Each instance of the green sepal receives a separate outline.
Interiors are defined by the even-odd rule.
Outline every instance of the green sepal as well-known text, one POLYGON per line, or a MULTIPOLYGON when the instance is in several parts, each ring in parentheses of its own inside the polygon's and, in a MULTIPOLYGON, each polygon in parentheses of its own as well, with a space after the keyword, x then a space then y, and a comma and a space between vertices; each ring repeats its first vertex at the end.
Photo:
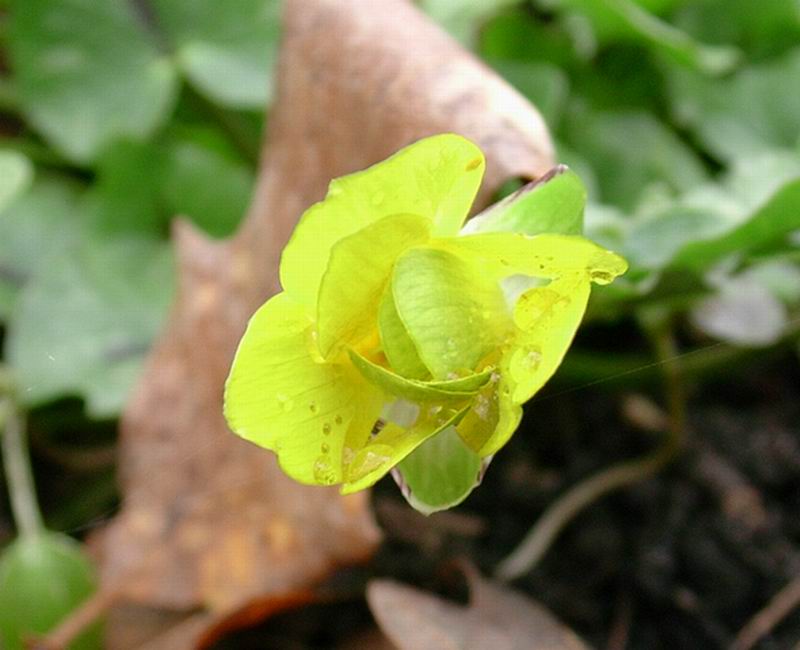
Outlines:
POLYGON ((416 402, 457 402, 472 398, 484 386, 489 382, 493 371, 491 367, 485 369, 479 373, 471 373, 466 376, 451 380, 425 381, 409 379, 395 373, 390 370, 371 361, 353 350, 349 350, 350 359, 365 379, 390 395, 416 402))
POLYGON ((413 508, 426 515, 456 506, 464 500, 480 482, 488 459, 484 460, 464 444, 455 428, 451 426, 425 441, 399 464, 393 473, 403 495, 413 508))
POLYGON ((527 184, 507 197, 471 219, 463 229, 465 233, 510 232, 527 235, 552 234, 579 235, 583 232, 583 219, 587 196, 586 188, 577 174, 564 165, 558 165, 540 178, 527 184))

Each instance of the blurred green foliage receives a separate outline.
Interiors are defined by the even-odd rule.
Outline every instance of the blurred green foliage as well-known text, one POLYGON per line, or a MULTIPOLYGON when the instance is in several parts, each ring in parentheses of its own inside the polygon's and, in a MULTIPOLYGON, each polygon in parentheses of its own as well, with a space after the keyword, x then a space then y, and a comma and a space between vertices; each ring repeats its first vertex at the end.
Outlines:
MULTIPOLYGON (((25 407, 53 406, 54 400, 69 396, 83 399, 90 418, 116 417, 166 314, 174 286, 167 227, 174 216, 183 215, 216 238, 233 232, 249 201, 264 116, 269 117, 270 77, 280 30, 278 0, 6 0, 0 3, 0 315, 4 329, 3 360, 14 370, 25 407)), ((419 4, 540 108, 554 134, 559 160, 573 166, 590 188, 586 235, 623 253, 633 264, 624 280, 597 292, 590 314, 608 321, 635 320, 642 310, 662 309, 683 319, 686 342, 699 347, 720 339, 740 349, 772 345, 794 338, 800 294, 800 2, 790 0, 419 0, 419 4)), ((611 354, 578 348, 567 360, 562 376, 592 380, 630 367, 623 350, 611 354)))

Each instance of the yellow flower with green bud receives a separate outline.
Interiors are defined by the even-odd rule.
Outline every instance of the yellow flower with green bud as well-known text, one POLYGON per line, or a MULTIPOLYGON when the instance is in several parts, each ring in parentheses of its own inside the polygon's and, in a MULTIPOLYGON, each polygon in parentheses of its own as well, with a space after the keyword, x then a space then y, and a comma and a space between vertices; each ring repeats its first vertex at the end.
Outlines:
POLYGON ((575 234, 581 231, 585 192, 576 175, 562 167, 548 180, 502 202, 463 227, 486 168, 481 149, 459 135, 445 134, 422 139, 368 169, 332 181, 326 198, 306 211, 284 251, 279 271, 283 291, 266 302, 253 316, 239 345, 226 386, 224 412, 231 429, 242 437, 274 451, 284 472, 304 484, 339 485, 344 494, 367 488, 393 469, 406 497, 419 511, 430 512, 457 504, 477 485, 490 458, 508 441, 520 422, 523 403, 530 399, 558 369, 585 311, 592 283, 607 284, 627 269, 624 259, 575 234))

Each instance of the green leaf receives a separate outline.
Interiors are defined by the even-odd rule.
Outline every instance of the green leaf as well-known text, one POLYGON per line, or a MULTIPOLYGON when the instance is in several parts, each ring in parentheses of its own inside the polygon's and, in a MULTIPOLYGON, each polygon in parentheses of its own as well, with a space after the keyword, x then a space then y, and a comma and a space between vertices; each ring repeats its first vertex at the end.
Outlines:
POLYGON ((416 347, 409 335, 397 312, 391 285, 386 288, 378 310, 378 321, 379 333, 382 347, 391 367, 402 376, 413 379, 424 379, 430 377, 430 372, 420 358, 416 347))
POLYGON ((560 4, 564 7, 579 11, 588 18, 601 41, 635 40, 647 44, 679 64, 691 67, 708 74, 722 74, 730 71, 737 62, 740 54, 736 48, 721 46, 706 45, 695 40, 687 33, 660 19, 632 0, 561 0, 560 4))
POLYGON ((711 210, 676 204, 633 226, 624 242, 624 252, 627 258, 635 267, 643 269, 659 269, 668 265, 681 249, 693 242, 713 239, 730 230, 732 224, 730 219, 711 210))
POLYGON ((772 345, 779 341, 787 330, 789 320, 786 307, 765 287, 743 275, 722 280, 715 294, 704 298, 694 305, 690 313, 691 322, 708 335, 740 347, 760 347, 772 345))
MULTIPOLYGON (((313 355, 312 324, 303 307, 296 303, 284 292, 269 300, 252 317, 238 348, 225 389, 225 416, 231 429, 240 436, 275 452, 284 471, 298 481, 309 484, 330 485, 342 481, 342 458, 349 427, 353 421, 363 428, 363 412, 371 413, 367 420, 377 421, 381 405, 380 392, 361 379, 359 374, 345 364, 324 363, 313 355), (379 397, 364 409, 364 395, 379 397)), ((363 444, 371 431, 371 422, 358 441, 363 444)))
POLYGON ((110 236, 138 235, 157 238, 163 237, 167 230, 167 220, 162 209, 160 195, 165 169, 165 159, 161 149, 149 143, 120 140, 109 146, 98 159, 97 179, 85 199, 90 227, 93 231, 110 236))
POLYGON ((428 514, 453 507, 463 501, 480 482, 482 477, 483 463, 480 457, 468 448, 462 441, 454 427, 449 427, 422 444, 399 464, 395 476, 406 499, 417 511, 428 514))
POLYGON ((682 193, 706 180, 706 174, 700 160, 676 135, 650 114, 640 111, 597 112, 581 111, 571 115, 566 127, 568 142, 590 162, 600 184, 601 200, 630 210, 637 206, 644 188, 653 183, 663 184, 675 194, 682 193))
POLYGON ((62 154, 80 163, 91 163, 101 150, 115 138, 125 136, 140 138, 148 136, 168 117, 176 95, 177 83, 175 71, 170 61, 157 50, 154 39, 146 33, 131 4, 122 0, 13 0, 8 40, 14 73, 14 82, 25 116, 62 154))
POLYGON ((449 409, 425 409, 410 428, 393 423, 389 423, 360 450, 351 459, 346 468, 345 482, 341 489, 342 494, 347 494, 367 488, 376 482, 423 443, 442 431, 457 424, 466 413, 469 407, 465 406, 461 410, 449 409))
POLYGON ((68 249, 49 259, 48 265, 25 285, 9 321, 5 352, 20 387, 20 397, 28 407, 65 395, 83 395, 89 411, 95 417, 110 417, 118 414, 133 383, 139 374, 144 357, 160 328, 172 297, 172 273, 171 254, 166 244, 124 239, 111 241, 91 239, 81 246, 68 249))
POLYGON ((464 138, 450 133, 423 139, 399 151, 389 158, 365 170, 333 180, 325 200, 309 208, 302 217, 283 253, 280 272, 283 289, 312 310, 316 304, 319 284, 327 266, 331 249, 337 241, 384 217, 396 214, 414 214, 429 218, 433 223, 432 232, 436 235, 454 235, 463 224, 480 184, 485 164, 480 149, 464 138))
POLYGON ((559 69, 566 70, 575 64, 577 58, 574 46, 569 34, 555 21, 542 22, 523 9, 512 12, 505 12, 489 21, 481 31, 480 37, 480 51, 483 57, 491 60, 547 62, 554 65, 559 69))
MULTIPOLYGON (((499 332, 506 324, 503 315, 507 311, 498 284, 482 277, 481 270, 445 250, 419 247, 408 251, 399 258, 395 266, 392 286, 397 311, 417 349, 420 357, 435 379, 445 379, 452 375, 474 370, 478 364, 499 343, 499 332)), ((459 241, 465 238, 456 238, 448 241, 459 241)))
POLYGON ((756 12, 752 0, 704 0, 700 2, 682 2, 674 18, 677 26, 704 41, 714 43, 733 43, 747 49, 753 60, 778 54, 800 42, 800 19, 796 0, 759 0, 756 12))
POLYGON ((675 265, 699 270, 708 267, 725 256, 734 254, 743 255, 753 251, 764 250, 783 243, 790 233, 800 228, 800 178, 786 184, 744 222, 720 236, 710 239, 690 242, 679 251, 674 260, 675 265))
MULTIPOLYGON (((7 650, 24 650, 26 639, 51 631, 72 611, 89 597, 96 590, 96 578, 94 569, 88 558, 73 540, 60 534, 46 532, 36 536, 19 538, 4 550, 0 558, 0 645, 7 650)), ((69 650, 98 650, 103 647, 101 626, 95 623, 69 644, 69 650)))
POLYGON ((83 235, 84 221, 77 207, 78 197, 76 185, 59 178, 46 176, 36 180, 31 188, 0 213, 0 305, 0 316, 7 319, 20 290, 35 275, 48 268, 54 255, 59 254, 83 235))
POLYGON ((511 232, 529 235, 536 235, 544 233, 581 234, 583 226, 583 216, 586 199, 586 191, 580 179, 574 172, 563 166, 559 166, 549 172, 539 180, 529 183, 516 192, 495 204, 469 221, 462 232, 468 233, 511 232))
POLYGON ((228 0, 221 2, 214 0, 152 0, 160 27, 167 35, 176 54, 177 63, 191 83, 211 100, 235 108, 250 108, 263 110, 272 93, 272 69, 275 63, 280 26, 281 1, 277 0, 228 0))
POLYGON ((391 271, 397 257, 409 247, 422 243, 429 238, 431 222, 427 218, 416 215, 395 215, 380 220, 339 241, 332 247, 328 266, 321 280, 317 309, 317 324, 318 342, 321 353, 326 358, 341 351, 344 347, 357 345, 375 332, 378 308, 383 293, 391 277, 391 271))
POLYGON ((174 129, 172 138, 167 142, 161 191, 165 207, 170 216, 185 215, 206 232, 215 237, 223 237, 231 234, 243 218, 249 203, 254 181, 253 171, 247 164, 219 145, 219 133, 202 129, 174 129))
POLYGON ((685 71, 675 70, 670 72, 670 91, 673 110, 679 122, 693 130, 712 153, 723 161, 731 161, 740 158, 747 159, 758 153, 771 149, 796 147, 800 130, 800 93, 796 93, 796 81, 800 76, 800 47, 796 47, 781 58, 759 65, 748 66, 729 79, 711 80, 685 71))
POLYGON ((489 382, 493 369, 490 367, 478 373, 472 373, 460 378, 441 381, 421 381, 405 378, 371 361, 351 350, 350 357, 353 363, 365 379, 388 394, 398 398, 402 398, 415 402, 462 402, 475 396, 480 389, 489 382))
POLYGON ((32 181, 33 177, 33 169, 28 158, 14 151, 6 150, 0 150, 0 214, 18 196, 25 191, 32 181))
POLYGON ((569 81, 567 75, 557 66, 547 63, 508 60, 500 59, 491 59, 487 62, 504 78, 528 99, 540 112, 549 128, 554 131, 558 128, 563 113, 565 109, 569 93, 569 81))
POLYGON ((421 0, 421 8, 440 24, 453 36, 469 47, 485 20, 503 8, 516 4, 516 0, 421 0))

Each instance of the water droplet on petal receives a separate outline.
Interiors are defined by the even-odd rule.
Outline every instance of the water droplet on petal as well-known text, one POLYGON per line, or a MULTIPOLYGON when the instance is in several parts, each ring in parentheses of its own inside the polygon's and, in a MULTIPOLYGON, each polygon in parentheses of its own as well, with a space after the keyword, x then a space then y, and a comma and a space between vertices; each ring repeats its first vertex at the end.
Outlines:
POLYGON ((530 348, 525 351, 524 362, 527 367, 531 370, 535 370, 539 365, 541 361, 542 357, 541 353, 538 349, 530 348))
POLYGON ((315 402, 311 402, 309 405, 309 410, 313 413, 317 413, 318 409, 318 407, 315 402))
POLYGON ((292 410, 294 405, 293 400, 289 396, 279 392, 276 396, 276 399, 280 407, 284 412, 288 412, 292 410))
POLYGON ((590 271, 590 276, 591 280, 600 285, 606 285, 610 283, 614 280, 615 276, 611 273, 607 271, 598 269, 590 271))
POLYGON ((325 435, 329 435, 331 432, 331 427, 330 423, 326 422, 325 422, 322 427, 322 433, 325 435))
POLYGON ((322 453, 325 454, 329 453, 330 451, 330 446, 326 443, 322 443, 321 448, 322 453))
POLYGON ((333 467, 330 458, 324 455, 317 458, 313 466, 313 475, 316 482, 325 485, 331 485, 336 482, 336 477, 333 471, 333 467))
POLYGON ((343 422, 343 418, 340 416, 342 415, 336 415, 334 419, 335 424, 338 426, 340 426, 343 422))

